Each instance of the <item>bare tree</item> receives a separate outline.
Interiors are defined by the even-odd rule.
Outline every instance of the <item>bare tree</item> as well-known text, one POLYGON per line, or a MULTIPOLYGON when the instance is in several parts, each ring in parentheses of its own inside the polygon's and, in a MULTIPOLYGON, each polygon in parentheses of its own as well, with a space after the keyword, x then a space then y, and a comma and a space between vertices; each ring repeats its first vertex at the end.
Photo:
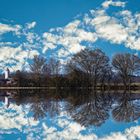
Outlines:
POLYGON ((104 51, 103 53, 100 49, 91 50, 89 49, 85 49, 81 51, 73 56, 68 65, 72 72, 74 70, 82 71, 88 78, 93 87, 96 88, 97 84, 97 82, 100 82, 100 80, 105 70, 108 69, 109 65, 109 58, 105 55, 104 51))
POLYGON ((132 82, 132 76, 136 75, 139 72, 140 68, 140 58, 138 56, 127 53, 125 54, 117 54, 113 57, 112 64, 114 68, 122 80, 125 87, 125 88, 129 87, 129 89, 132 82))
POLYGON ((60 72, 60 61, 54 58, 50 58, 49 63, 48 61, 48 65, 50 70, 51 75, 58 75, 60 72))
POLYGON ((51 78, 52 76, 52 80, 57 88, 58 85, 58 80, 60 72, 60 70, 61 64, 60 66, 60 61, 54 58, 50 58, 49 62, 48 63, 48 67, 50 72, 51 78))
POLYGON ((33 78, 34 78, 38 86, 40 86, 41 79, 41 75, 42 75, 44 71, 44 67, 46 64, 46 59, 43 57, 35 55, 33 59, 33 63, 31 64, 30 65, 30 70, 33 74, 33 78))
POLYGON ((17 70, 14 75, 14 79, 16 82, 17 86, 20 86, 18 87, 22 86, 26 86, 25 83, 25 79, 26 75, 25 72, 18 70, 17 70))
POLYGON ((112 77, 113 73, 111 65, 110 67, 109 64, 100 72, 102 72, 99 80, 100 80, 101 87, 105 88, 105 87, 107 84, 110 89, 110 84, 112 77))

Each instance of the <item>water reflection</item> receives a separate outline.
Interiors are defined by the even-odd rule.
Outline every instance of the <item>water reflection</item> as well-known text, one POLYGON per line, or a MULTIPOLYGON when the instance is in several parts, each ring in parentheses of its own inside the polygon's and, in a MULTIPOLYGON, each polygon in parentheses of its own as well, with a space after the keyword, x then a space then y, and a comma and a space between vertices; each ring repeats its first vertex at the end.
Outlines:
MULTIPOLYGON (((126 91, 123 92, 125 93, 118 94, 120 93, 115 93, 111 94, 111 93, 92 91, 92 92, 84 94, 80 94, 80 96, 78 93, 70 97, 67 101, 68 101, 67 106, 67 110, 70 114, 73 119, 82 125, 86 126, 90 125, 99 126, 103 124, 109 117, 110 112, 111 113, 113 117, 114 120, 122 122, 129 122, 137 120, 140 116, 140 104, 133 101, 136 95, 126 91)), ((140 97, 139 93, 137 96, 140 97)))
MULTIPOLYGON (((125 122, 129 123, 133 122, 137 120, 138 121, 140 117, 140 94, 135 94, 131 92, 125 91, 103 91, 81 90, 74 91, 66 90, 43 90, 35 90, 26 91, 28 90, 23 90, 21 91, 1 91, 0 94, 1 103, 2 101, 7 109, 10 105, 16 104, 18 106, 24 106, 28 105, 28 113, 35 121, 39 121, 40 122, 44 119, 48 117, 52 119, 54 122, 55 120, 60 117, 62 112, 66 114, 68 116, 75 122, 79 124, 85 128, 93 127, 102 128, 102 127, 108 120, 112 120, 116 122, 125 122)), ((26 115, 26 119, 30 117, 26 115)))
POLYGON ((78 93, 71 97, 68 101, 67 108, 66 106, 68 113, 69 111, 70 116, 76 121, 82 125, 86 126, 91 125, 99 126, 104 123, 107 118, 108 120, 109 115, 108 112, 109 114, 110 103, 106 103, 108 102, 107 98, 104 94, 95 92, 89 92, 88 94, 88 90, 85 94, 81 94, 80 97, 78 93))
POLYGON ((137 120, 140 116, 140 104, 139 104, 134 101, 133 100, 133 96, 130 92, 128 93, 125 91, 122 95, 116 106, 114 107, 112 113, 113 117, 116 121, 123 122, 129 122, 137 120))
POLYGON ((30 103, 30 111, 33 112, 33 116, 35 120, 45 117, 48 114, 52 117, 59 115, 63 107, 72 118, 76 121, 82 125, 86 126, 91 125, 99 126, 103 124, 109 117, 110 111, 112 115, 114 119, 114 120, 128 122, 137 120, 140 116, 140 104, 134 101, 136 97, 137 98, 140 98, 140 94, 134 94, 130 92, 124 91, 121 93, 117 92, 113 92, 85 90, 78 90, 74 92, 68 91, 64 91, 48 90, 42 91, 38 90, 34 91, 27 91, 21 90, 23 91, 11 91, 13 92, 7 91, 3 92, 2 96, 4 97, 5 106, 9 108, 10 102, 16 102, 17 106, 30 103))

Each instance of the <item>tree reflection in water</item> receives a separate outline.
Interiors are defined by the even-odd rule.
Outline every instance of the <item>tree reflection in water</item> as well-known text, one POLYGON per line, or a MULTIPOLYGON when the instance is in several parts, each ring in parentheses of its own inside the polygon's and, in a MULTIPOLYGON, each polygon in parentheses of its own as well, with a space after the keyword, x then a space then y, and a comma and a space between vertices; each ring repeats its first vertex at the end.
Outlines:
MULTIPOLYGON (((53 118, 59 116, 62 111, 62 109, 68 113, 74 121, 75 121, 86 127, 90 125, 99 126, 101 126, 110 116, 111 113, 114 119, 114 120, 124 122, 130 122, 136 120, 140 117, 140 103, 136 103, 135 98, 134 98, 136 94, 133 94, 126 91, 122 93, 117 92, 105 91, 80 90, 73 91, 69 90, 70 91, 58 90, 48 90, 42 91, 36 90, 38 91, 21 91, 14 97, 16 104, 20 105, 29 104, 30 110, 33 114, 34 119, 36 120, 41 119, 47 116, 48 115, 53 118)), ((140 97, 138 94, 137 95, 140 97)))
POLYGON ((116 106, 112 111, 112 115, 115 120, 121 122, 129 122, 134 121, 138 119, 139 119, 140 115, 140 104, 135 103, 132 99, 131 101, 131 98, 132 94, 130 92, 128 93, 125 91, 122 95, 120 100, 119 100, 117 105, 116 106))
POLYGON ((29 104, 30 110, 33 114, 34 119, 36 120, 46 117, 46 115, 49 115, 50 117, 54 117, 58 115, 59 115, 61 108, 59 101, 59 94, 55 94, 58 93, 52 90, 50 91, 30 90, 32 91, 22 90, 20 91, 18 91, 14 98, 17 105, 24 105, 29 104))
POLYGON ((74 97, 74 96, 70 98, 69 103, 66 108, 72 118, 79 123, 85 126, 92 125, 99 126, 104 123, 106 119, 108 119, 109 116, 108 111, 109 113, 110 104, 107 104, 107 100, 103 98, 106 97, 101 93, 97 93, 97 91, 90 91, 90 94, 87 90, 85 94, 78 94, 77 92, 77 97, 74 97))

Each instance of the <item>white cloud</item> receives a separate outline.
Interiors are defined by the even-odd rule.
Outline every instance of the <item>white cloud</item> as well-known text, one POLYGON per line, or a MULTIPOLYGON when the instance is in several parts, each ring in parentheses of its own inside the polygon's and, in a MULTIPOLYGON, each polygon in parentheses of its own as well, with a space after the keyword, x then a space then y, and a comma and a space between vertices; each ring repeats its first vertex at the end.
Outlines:
POLYGON ((44 46, 43 50, 44 54, 47 50, 48 49, 54 49, 58 47, 59 46, 63 46, 58 49, 58 57, 66 57, 72 54, 74 54, 78 52, 82 49, 87 47, 80 44, 84 41, 89 42, 95 42, 97 40, 97 36, 96 33, 84 30, 81 26, 80 28, 81 21, 77 20, 74 20, 74 21, 65 26, 66 27, 61 28, 54 30, 56 29, 51 29, 51 31, 49 32, 44 33, 43 36, 44 40, 43 41, 44 46))
POLYGON ((133 48, 136 49, 140 50, 140 38, 134 40, 132 40, 129 42, 128 43, 132 42, 130 43, 134 43, 129 46, 132 46, 133 45, 133 48))
POLYGON ((55 132, 56 131, 58 130, 54 127, 48 127, 43 121, 42 126, 45 132, 46 130, 47 134, 51 134, 55 132))
MULTIPOLYGON (((132 12, 128 10, 123 10, 116 13, 113 13, 111 17, 110 15, 108 14, 104 6, 104 8, 103 8, 96 10, 92 10, 90 11, 92 15, 93 16, 88 16, 88 20, 90 21, 87 26, 91 25, 93 29, 94 28, 98 38, 100 38, 108 41, 115 44, 123 44, 123 45, 132 49, 140 50, 140 41, 139 37, 140 33, 140 23, 139 21, 140 17, 140 13, 132 14, 132 12)), ((118 6, 120 4, 113 1, 107 1, 105 3, 109 5, 113 5, 110 3, 114 2, 113 3, 114 6, 118 6)), ((84 22, 87 23, 87 21, 84 22)), ((87 14, 86 17, 87 19, 87 14)))
POLYGON ((102 6, 104 7, 102 8, 109 8, 110 5, 120 7, 125 7, 126 2, 125 4, 125 2, 110 0, 105 0, 107 1, 103 2, 102 6))
POLYGON ((57 130, 56 127, 52 126, 48 127, 45 123, 41 124, 43 125, 43 135, 44 140, 47 139, 51 140, 54 139, 58 140, 61 139, 71 139, 90 140, 133 140, 140 139, 140 126, 136 126, 125 129, 124 132, 114 132, 110 134, 99 137, 94 133, 86 134, 84 135, 80 132, 87 129, 86 128, 75 122, 73 122, 68 118, 65 117, 65 119, 63 118, 58 118, 58 126, 62 128, 62 130, 57 130))
POLYGON ((12 43, 14 42, 0 42, 0 46, 12 46, 16 45, 16 42, 12 43))
POLYGON ((22 69, 23 65, 27 60, 25 59, 32 59, 33 57, 33 56, 38 54, 38 51, 34 50, 30 51, 28 50, 24 50, 23 51, 22 46, 19 46, 15 48, 10 46, 3 46, 5 47, 0 47, 0 62, 4 62, 1 64, 3 64, 1 68, 0 66, 0 69, 4 69, 3 68, 7 66, 5 65, 10 65, 10 69, 11 71, 16 70, 22 69), (14 65, 13 64, 12 66, 13 62, 15 62, 14 65))
POLYGON ((91 21, 92 26, 93 25, 96 26, 100 25, 100 26, 104 24, 108 24, 106 23, 109 22, 111 19, 112 18, 106 15, 100 15, 96 17, 91 21))
POLYGON ((70 55, 69 51, 68 51, 63 48, 58 51, 58 56, 61 57, 68 57, 70 55))
POLYGON ((25 66, 25 64, 27 69, 28 61, 34 57, 32 56, 39 54, 39 50, 42 43, 41 44, 41 39, 39 35, 32 30, 31 29, 35 27, 36 23, 37 22, 31 22, 33 23, 29 23, 25 24, 25 27, 20 25, 12 25, 4 24, 0 23, 0 35, 4 34, 5 33, 13 32, 14 36, 13 37, 12 42, 4 42, 1 38, 2 42, 0 42, 0 67, 1 65, 0 70, 4 68, 6 65, 10 67, 11 71, 21 69, 25 66), (18 38, 18 42, 17 40, 18 38))
POLYGON ((66 34, 70 34, 75 33, 77 29, 81 22, 80 20, 74 20, 74 21, 70 23, 64 27, 63 32, 66 34))
POLYGON ((30 23, 27 23, 27 29, 31 29, 35 27, 36 26, 36 22, 34 21, 30 23))
POLYGON ((52 43, 47 43, 45 42, 43 43, 44 45, 42 52, 45 53, 46 53, 47 50, 50 49, 52 50, 56 48, 57 46, 52 43))
POLYGON ((56 44, 59 38, 59 36, 55 35, 56 34, 48 33, 47 32, 43 34, 43 38, 46 39, 43 41, 54 43, 52 44, 56 44))
MULTIPOLYGON (((140 49, 138 48, 139 42, 139 40, 134 37, 135 43, 132 42, 133 35, 132 37, 131 34, 135 30, 136 33, 138 27, 134 21, 133 17, 130 11, 126 10, 120 12, 116 14, 116 12, 114 16, 107 15, 109 14, 105 11, 110 5, 120 7, 125 7, 125 2, 109 0, 107 1, 106 1, 102 4, 102 8, 98 8, 97 10, 92 10, 91 9, 90 14, 85 14, 84 18, 81 20, 77 19, 67 24, 66 26, 52 29, 48 32, 45 32, 43 35, 44 40, 43 41, 44 46, 43 49, 43 53, 46 53, 48 49, 54 49, 58 48, 57 53, 59 58, 63 57, 67 57, 78 52, 82 49, 88 46, 89 45, 82 45, 82 42, 87 42, 87 44, 91 43, 95 43, 99 38, 106 40, 112 43, 119 44, 123 44, 127 46, 125 47, 129 47, 135 49, 140 49), (118 14, 119 17, 123 17, 122 22, 122 24, 120 19, 115 16, 118 14), (125 22, 129 24, 127 26, 125 22), (58 46, 63 46, 59 48, 58 46), (127 21, 129 18, 129 22, 127 21)), ((137 13, 137 18, 139 17, 140 18, 137 13)))
POLYGON ((28 120, 25 116, 24 111, 25 108, 20 107, 22 106, 13 105, 15 104, 10 104, 9 108, 7 109, 6 110, 4 106, 1 106, 0 109, 0 125, 1 131, 4 130, 4 131, 7 130, 15 129, 15 128, 20 131, 22 131, 23 126, 26 127, 30 127, 30 124, 32 124, 32 126, 36 126, 38 123, 38 121, 36 121, 32 118, 34 117, 29 117, 28 120))
POLYGON ((95 18, 91 19, 90 25, 94 28, 95 28, 95 30, 99 38, 103 38, 104 39, 112 42, 113 43, 119 44, 123 43, 127 40, 128 34, 127 30, 120 22, 119 24, 119 20, 114 17, 109 16, 106 12, 102 10, 98 10, 96 13, 96 11, 92 12, 92 13, 94 17, 95 18))
POLYGON ((18 36, 20 34, 19 29, 20 31, 21 27, 20 25, 16 25, 12 26, 13 25, 4 24, 0 23, 0 35, 1 35, 8 32, 13 32, 17 34, 18 36))
POLYGON ((37 40, 39 43, 40 39, 40 38, 36 33, 32 32, 27 32, 29 33, 25 33, 25 34, 27 41, 31 44, 35 43, 37 40))
POLYGON ((68 119, 62 117, 62 118, 57 120, 57 123, 59 127, 64 128, 68 126, 70 122, 69 121, 68 119))
POLYGON ((107 23, 109 24, 100 25, 96 26, 96 30, 97 34, 99 34, 100 37, 105 39, 108 40, 109 40, 114 43, 120 44, 126 41, 127 40, 127 36, 128 36, 127 32, 124 27, 120 24, 114 23, 107 23))
POLYGON ((101 138, 98 140, 133 140, 140 139, 140 126, 134 126, 136 127, 127 128, 124 133, 120 132, 113 133, 110 135, 103 137, 105 138, 101 138))
POLYGON ((76 34, 79 39, 80 42, 84 41, 95 42, 97 39, 97 34, 93 32, 88 32, 82 29, 78 29, 75 34, 76 34))
POLYGON ((34 40, 34 34, 30 32, 30 33, 27 34, 27 41, 29 41, 29 43, 33 43, 34 42, 33 38, 34 40))

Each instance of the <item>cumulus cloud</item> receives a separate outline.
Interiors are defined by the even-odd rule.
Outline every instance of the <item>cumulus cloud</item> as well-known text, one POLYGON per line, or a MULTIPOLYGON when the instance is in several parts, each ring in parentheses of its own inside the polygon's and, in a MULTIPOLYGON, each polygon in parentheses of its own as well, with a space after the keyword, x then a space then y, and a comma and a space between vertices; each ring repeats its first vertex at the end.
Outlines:
POLYGON ((16 25, 4 24, 0 23, 0 37, 2 41, 0 43, 0 70, 3 70, 4 67, 10 67, 10 70, 13 71, 24 68, 27 68, 29 63, 28 63, 30 59, 31 61, 34 55, 39 55, 39 50, 42 43, 41 42, 40 36, 36 33, 34 32, 33 28, 35 27, 36 23, 37 22, 32 22, 30 23, 26 23, 25 25, 21 25, 17 24, 16 25), (7 34, 9 33, 12 32, 12 40, 11 42, 7 41, 6 43, 5 39, 3 42, 3 34, 7 34))
POLYGON ((105 8, 109 8, 110 5, 115 6, 121 7, 125 7, 125 5, 126 3, 121 1, 117 1, 109 0, 105 0, 107 1, 103 2, 102 6, 105 8))
POLYGON ((12 43, 14 42, 0 42, 0 47, 3 46, 13 46, 17 44, 16 42, 12 43))
POLYGON ((40 38, 36 33, 32 32, 27 32, 29 33, 25 34, 27 41, 31 44, 32 44, 36 41, 39 41, 40 39, 40 38))
POLYGON ((34 55, 37 55, 38 53, 38 51, 34 50, 30 51, 28 50, 24 50, 23 51, 22 46, 19 46, 15 48, 10 46, 3 46, 5 47, 0 47, 0 60, 1 66, 0 68, 2 69, 9 65, 10 65, 10 70, 13 71, 13 70, 15 71, 19 69, 22 69, 23 64, 28 60, 25 59, 32 59, 34 55))
POLYGON ((94 26, 97 33, 100 38, 103 38, 112 42, 115 43, 119 44, 125 42, 127 40, 128 34, 126 30, 123 25, 120 24, 116 22, 114 18, 114 20, 107 16, 102 16, 98 17, 94 19, 93 19, 92 23, 93 23, 92 25, 94 26))
POLYGON ((72 122, 70 119, 70 118, 65 117, 65 119, 63 118, 58 118, 58 123, 57 125, 63 130, 56 130, 58 129, 54 126, 52 126, 48 127, 45 123, 42 124, 43 128, 43 134, 42 136, 44 140, 47 139, 57 139, 55 140, 64 139, 71 139, 90 140, 122 140, 135 140, 140 138, 140 126, 136 126, 128 128, 122 132, 114 132, 108 135, 105 135, 101 137, 97 136, 95 133, 83 134, 80 132, 87 129, 86 128, 75 122, 72 122), (69 135, 70 134, 72 135, 69 135))
POLYGON ((140 139, 140 126, 137 126, 133 127, 126 129, 124 133, 120 132, 113 133, 110 135, 103 137, 105 138, 101 138, 98 140, 133 140, 140 139))
POLYGON ((36 22, 34 21, 30 23, 27 23, 27 29, 31 29, 35 27, 36 26, 36 22))
POLYGON ((48 48, 53 49, 58 48, 56 47, 61 46, 59 50, 58 51, 58 56, 59 58, 63 57, 67 57, 72 54, 74 54, 80 51, 80 50, 85 48, 87 46, 85 46, 81 44, 83 41, 90 42, 95 42, 97 39, 97 34, 89 31, 84 30, 81 26, 81 21, 79 20, 74 20, 74 21, 70 23, 64 27, 60 28, 60 27, 56 29, 51 29, 51 31, 49 32, 45 32, 43 35, 44 40, 43 41, 44 46, 43 50, 44 54, 46 52, 48 48))
POLYGON ((18 31, 22 28, 21 27, 20 25, 14 25, 14 26, 6 24, 0 23, 0 35, 1 35, 8 32, 13 32, 17 34, 17 35, 21 33, 18 31))
MULTIPOLYGON (((103 4, 104 5, 106 4, 107 6, 104 6, 104 8, 101 8, 97 10, 91 10, 91 12, 92 16, 87 16, 86 14, 86 18, 91 22, 88 22, 88 25, 91 25, 93 29, 94 28, 96 33, 98 37, 99 38, 103 39, 115 44, 122 44, 127 47, 138 50, 140 49, 139 44, 140 46, 139 37, 140 32, 139 29, 140 25, 139 20, 140 18, 139 13, 136 13, 132 14, 132 12, 128 10, 124 10, 116 12, 115 14, 109 15, 109 13, 107 12, 105 7, 108 7, 109 9, 109 4, 110 5, 117 6, 121 5, 119 1, 119 4, 118 1, 105 1, 103 4), (111 3, 113 2, 113 4, 111 3)), ((124 5, 126 4, 122 3, 122 7, 124 5)), ((85 21, 86 23, 86 20, 85 21)))
POLYGON ((76 20, 70 23, 64 27, 64 32, 66 33, 70 33, 70 34, 75 32, 78 27, 80 24, 81 23, 80 20, 76 20))
POLYGON ((28 120, 25 116, 24 111, 25 108, 20 107, 22 106, 13 105, 15 104, 10 104, 9 108, 7 109, 6 110, 4 106, 0 106, 0 124, 1 132, 2 134, 2 130, 10 130, 11 132, 11 129, 16 129, 20 131, 22 131, 22 129, 25 125, 27 127, 31 124, 33 125, 31 126, 36 126, 38 123, 38 121, 36 121, 32 118, 34 117, 29 117, 28 120))
POLYGON ((111 15, 106 11, 111 7, 109 6, 115 6, 119 7, 124 8, 126 4, 126 2, 116 1, 111 0, 107 0, 101 4, 103 6, 95 10, 91 10, 90 13, 86 13, 83 17, 83 19, 76 19, 65 26, 51 29, 49 32, 45 32, 43 35, 43 54, 47 53, 47 50, 51 49, 52 51, 58 50, 54 53, 57 53, 59 59, 64 58, 76 53, 88 46, 89 43, 95 44, 98 39, 102 39, 118 45, 122 44, 129 48, 139 50, 140 48, 139 30, 140 22, 139 24, 140 14, 136 13, 137 14, 132 14, 131 11, 123 9, 124 10, 120 11, 111 15), (84 45, 83 42, 87 42, 84 45))

